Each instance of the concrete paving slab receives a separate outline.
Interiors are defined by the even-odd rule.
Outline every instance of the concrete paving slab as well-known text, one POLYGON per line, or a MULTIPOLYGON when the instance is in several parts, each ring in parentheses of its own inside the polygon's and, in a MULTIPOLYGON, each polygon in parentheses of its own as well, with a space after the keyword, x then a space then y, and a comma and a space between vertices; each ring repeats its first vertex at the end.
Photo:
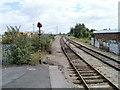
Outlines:
POLYGON ((66 80, 61 72, 58 68, 58 66, 49 66, 50 77, 51 83, 51 88, 70 88, 70 86, 68 82, 66 80))
POLYGON ((2 69, 2 83, 3 87, 4 85, 9 83, 13 81, 14 79, 18 78, 27 72, 27 67, 26 66, 18 67, 15 66, 11 67, 2 69))
POLYGON ((0 90, 2 89, 2 67, 0 65, 0 90))
MULTIPOLYGON (((24 68, 25 69, 27 69, 27 71, 25 71, 22 75, 18 75, 18 76, 19 77, 15 78, 8 83, 4 85, 3 84, 3 88, 51 88, 50 82, 49 71, 49 67, 45 65, 39 65, 37 66, 32 66, 24 68)), ((15 73, 16 72, 12 73, 12 71, 7 74, 11 74, 11 75, 15 73)))

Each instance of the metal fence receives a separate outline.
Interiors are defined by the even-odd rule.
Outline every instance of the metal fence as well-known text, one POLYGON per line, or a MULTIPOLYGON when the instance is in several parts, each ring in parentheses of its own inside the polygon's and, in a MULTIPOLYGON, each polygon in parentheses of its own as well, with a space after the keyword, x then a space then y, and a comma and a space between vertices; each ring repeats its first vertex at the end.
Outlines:
POLYGON ((0 42, 0 66, 2 63, 2 44, 0 42))
POLYGON ((10 49, 10 45, 4 45, 0 46, 2 47, 2 64, 9 64, 8 59, 7 57, 10 52, 9 47, 10 49))

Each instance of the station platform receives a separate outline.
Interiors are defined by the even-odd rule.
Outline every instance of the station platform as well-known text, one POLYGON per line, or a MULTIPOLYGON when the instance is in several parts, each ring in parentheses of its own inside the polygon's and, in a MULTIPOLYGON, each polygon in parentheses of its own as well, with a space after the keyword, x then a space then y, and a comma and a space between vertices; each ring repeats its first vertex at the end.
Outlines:
POLYGON ((7 68, 5 70, 4 69, 2 73, 3 73, 2 79, 3 83, 2 87, 3 89, 4 90, 4 88, 9 88, 8 90, 11 88, 29 88, 27 89, 34 88, 51 88, 50 82, 49 71, 49 67, 45 65, 40 65, 36 66, 27 66, 7 68))
POLYGON ((58 66, 49 66, 50 78, 51 84, 51 88, 70 88, 70 85, 69 84, 64 77, 62 73, 58 68, 58 66))
POLYGON ((35 89, 34 88, 38 89, 45 88, 70 88, 70 85, 68 84, 60 70, 59 71, 58 66, 41 65, 40 65, 36 66, 29 66, 15 67, 11 67, 4 69, 3 68, 2 76, 2 80, 3 84, 2 87, 3 89, 1 90, 6 90, 7 88, 7 90, 11 89, 24 88, 22 89, 26 88, 31 89, 31 88, 35 89))

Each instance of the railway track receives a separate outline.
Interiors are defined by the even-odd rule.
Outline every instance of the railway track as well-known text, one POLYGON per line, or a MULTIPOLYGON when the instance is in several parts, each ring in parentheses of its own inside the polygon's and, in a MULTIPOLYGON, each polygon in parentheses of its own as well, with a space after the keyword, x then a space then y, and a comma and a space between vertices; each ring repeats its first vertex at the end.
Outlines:
POLYGON ((83 86, 85 90, 91 90, 91 89, 93 90, 97 88, 98 89, 104 90, 103 89, 107 90, 105 89, 110 90, 119 90, 119 88, 112 83, 101 74, 100 73, 100 72, 95 69, 82 58, 76 53, 77 52, 73 50, 66 42, 64 37, 63 36, 60 40, 61 47, 69 62, 71 66, 71 69, 73 69, 75 73, 76 78, 77 76, 76 80, 78 81, 79 80, 78 84, 83 86))
POLYGON ((66 40, 78 48, 90 55, 98 59, 104 63, 117 70, 118 71, 120 71, 120 61, 114 59, 100 53, 89 48, 84 46, 77 42, 72 40, 65 37, 66 40))

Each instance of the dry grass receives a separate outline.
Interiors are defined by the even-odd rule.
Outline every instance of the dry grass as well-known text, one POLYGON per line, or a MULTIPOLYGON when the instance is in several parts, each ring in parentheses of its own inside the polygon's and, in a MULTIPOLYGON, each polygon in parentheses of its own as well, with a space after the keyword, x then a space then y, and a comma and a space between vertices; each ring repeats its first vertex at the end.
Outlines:
POLYGON ((81 42, 85 44, 90 44, 90 40, 87 38, 81 38, 71 37, 67 37, 78 42, 81 42))
MULTIPOLYGON (((31 65, 35 65, 39 64, 40 56, 39 52, 37 52, 31 55, 31 61, 28 63, 31 65)), ((41 59, 43 63, 45 60, 46 52, 41 52, 41 59)))

